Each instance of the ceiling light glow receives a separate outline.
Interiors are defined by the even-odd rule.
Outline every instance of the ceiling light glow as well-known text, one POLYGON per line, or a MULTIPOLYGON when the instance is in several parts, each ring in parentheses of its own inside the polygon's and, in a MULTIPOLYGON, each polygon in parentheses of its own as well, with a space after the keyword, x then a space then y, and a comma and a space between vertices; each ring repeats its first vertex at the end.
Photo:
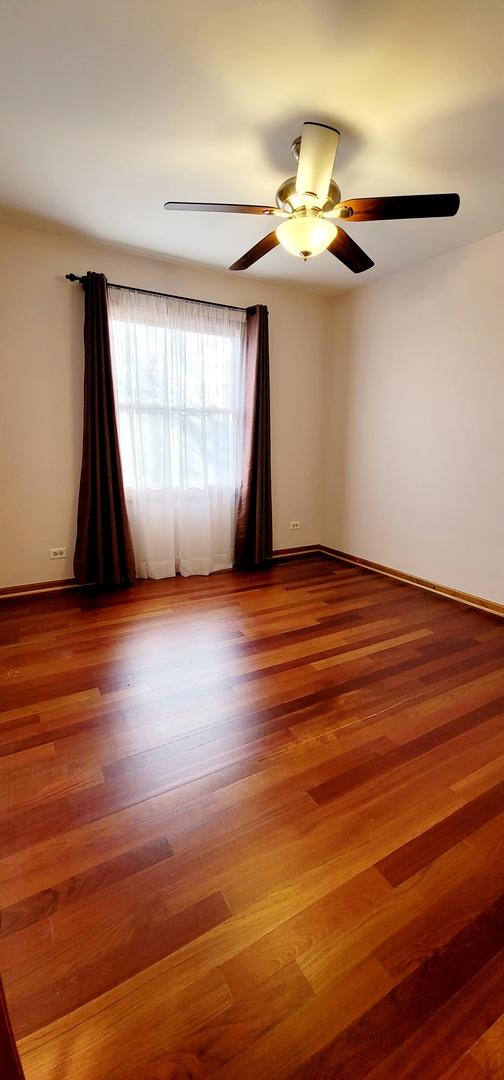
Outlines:
POLYGON ((334 223, 322 217, 316 213, 307 212, 299 215, 295 213, 279 225, 276 230, 277 238, 285 249, 293 255, 306 259, 325 251, 336 235, 338 230, 334 223))

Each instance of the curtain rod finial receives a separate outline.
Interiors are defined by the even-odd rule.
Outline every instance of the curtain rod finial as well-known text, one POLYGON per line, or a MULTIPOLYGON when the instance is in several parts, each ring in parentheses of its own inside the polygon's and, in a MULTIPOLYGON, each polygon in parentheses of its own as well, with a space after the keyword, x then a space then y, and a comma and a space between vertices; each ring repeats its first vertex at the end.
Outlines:
POLYGON ((72 282, 81 281, 81 278, 73 273, 65 274, 65 278, 72 282))

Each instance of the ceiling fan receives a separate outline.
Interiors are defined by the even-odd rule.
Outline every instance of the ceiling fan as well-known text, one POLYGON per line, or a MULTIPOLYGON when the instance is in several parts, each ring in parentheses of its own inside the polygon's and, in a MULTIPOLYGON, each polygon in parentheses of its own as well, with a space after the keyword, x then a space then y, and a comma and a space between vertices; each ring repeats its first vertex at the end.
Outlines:
POLYGON ((233 271, 246 269, 280 244, 289 252, 305 260, 327 250, 356 274, 375 265, 369 257, 334 219, 360 221, 451 216, 456 215, 461 199, 457 193, 348 199, 341 201, 341 191, 331 177, 340 136, 339 131, 331 126, 307 121, 303 126, 302 135, 294 140, 291 150, 298 163, 296 176, 283 181, 276 194, 276 206, 215 203, 167 202, 163 206, 168 210, 203 211, 228 213, 281 216, 286 219, 229 267, 233 271))

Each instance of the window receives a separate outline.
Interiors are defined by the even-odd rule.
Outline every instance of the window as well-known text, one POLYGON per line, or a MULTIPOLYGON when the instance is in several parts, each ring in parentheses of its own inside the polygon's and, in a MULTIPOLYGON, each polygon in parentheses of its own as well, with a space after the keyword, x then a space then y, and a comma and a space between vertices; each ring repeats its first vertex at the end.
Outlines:
POLYGON ((140 576, 167 576, 164 572, 202 573, 232 565, 235 520, 240 479, 243 430, 243 379, 245 312, 109 287, 109 310, 112 357, 123 474, 140 576))

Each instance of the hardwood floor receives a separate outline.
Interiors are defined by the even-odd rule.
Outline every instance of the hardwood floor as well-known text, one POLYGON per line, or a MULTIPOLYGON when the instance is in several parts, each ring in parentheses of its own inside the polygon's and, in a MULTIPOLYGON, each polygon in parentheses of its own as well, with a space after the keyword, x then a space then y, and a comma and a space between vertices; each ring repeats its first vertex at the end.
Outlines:
POLYGON ((258 572, 146 583, 103 597, 77 593, 9 600, 0 607, 1 699, 0 728, 0 967, 27 1080, 282 1080, 362 1080, 486 1080, 504 1076, 504 620, 343 563, 317 556, 258 572))

